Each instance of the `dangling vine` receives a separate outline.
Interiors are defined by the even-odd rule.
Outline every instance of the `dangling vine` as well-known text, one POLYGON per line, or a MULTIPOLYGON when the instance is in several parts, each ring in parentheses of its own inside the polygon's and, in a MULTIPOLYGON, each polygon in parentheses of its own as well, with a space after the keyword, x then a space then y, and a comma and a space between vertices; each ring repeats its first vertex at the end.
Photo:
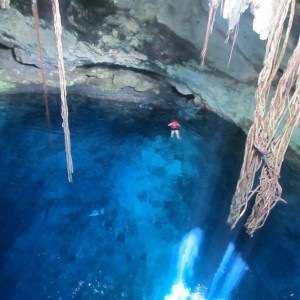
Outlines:
POLYGON ((246 223, 247 232, 251 235, 259 228, 263 226, 270 211, 274 207, 278 201, 284 201, 281 197, 282 189, 279 183, 280 172, 285 153, 289 143, 293 129, 299 116, 299 107, 300 101, 298 92, 299 90, 297 77, 299 77, 299 42, 289 61, 288 65, 277 86, 276 92, 271 101, 268 101, 272 82, 275 75, 279 67, 286 46, 286 42, 291 29, 295 8, 295 0, 291 1, 283 1, 278 5, 278 9, 267 43, 264 66, 259 76, 258 87, 256 94, 256 109, 254 119, 254 123, 249 131, 247 139, 244 160, 236 190, 232 202, 231 209, 228 221, 233 228, 245 212, 249 201, 253 195, 256 195, 255 203, 252 209, 252 212, 246 223), (286 37, 285 41, 281 47, 281 53, 278 57, 278 50, 280 49, 281 37, 283 33, 285 19, 290 11, 290 18, 286 32, 286 37), (260 169, 260 180, 258 186, 253 188, 255 176, 260 169), (296 83, 296 89, 290 99, 290 91, 296 83), (279 130, 280 124, 283 128, 279 130), (293 107, 293 111, 289 108, 293 107))
POLYGON ((58 54, 58 67, 60 83, 61 99, 61 112, 63 121, 62 126, 64 130, 65 143, 66 157, 67 163, 68 179, 70 183, 72 180, 73 169, 73 165, 71 153, 71 149, 70 134, 68 120, 68 109, 66 95, 67 95, 66 88, 65 70, 64 67, 63 54, 61 38, 62 32, 61 20, 58 0, 52 0, 52 7, 54 19, 54 25, 56 37, 56 41, 58 54))
POLYGON ((42 81, 44 97, 45 100, 46 114, 48 126, 50 123, 49 110, 48 106, 47 91, 46 80, 45 75, 45 71, 43 57, 43 53, 41 43, 39 27, 39 18, 38 11, 37 7, 36 0, 32 0, 32 10, 36 32, 37 38, 37 42, 39 54, 40 66, 40 72, 42 81))
MULTIPOLYGON (((287 42, 290 34, 295 12, 296 0, 281 0, 277 2, 267 43, 263 69, 260 72, 256 94, 256 108, 254 116, 254 122, 249 131, 247 137, 243 163, 236 189, 232 201, 228 223, 234 228, 247 209, 249 200, 255 195, 255 202, 250 215, 245 225, 248 233, 252 235, 259 228, 263 226, 272 208, 280 201, 286 202, 281 198, 282 190, 279 182, 281 167, 294 128, 297 124, 300 114, 300 39, 290 58, 286 69, 278 83, 274 96, 270 100, 271 88, 275 76, 279 68, 287 46, 287 42), (253 188, 256 175, 260 171, 259 184, 253 188), (285 21, 289 14, 289 20, 286 26, 285 21), (285 36, 283 42, 281 36, 285 36)), ((210 10, 215 13, 216 6, 215 1, 211 0, 210 10)), ((209 16, 208 27, 212 28, 209 16)), ((211 28, 206 32, 210 34, 211 28)), ((208 49, 206 44, 203 49, 208 49)))

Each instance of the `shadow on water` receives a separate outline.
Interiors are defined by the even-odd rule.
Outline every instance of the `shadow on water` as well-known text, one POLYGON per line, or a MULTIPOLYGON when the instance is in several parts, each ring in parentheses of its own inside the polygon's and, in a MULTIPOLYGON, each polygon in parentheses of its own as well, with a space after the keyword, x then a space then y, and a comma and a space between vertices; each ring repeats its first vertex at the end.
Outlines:
POLYGON ((261 230, 251 238, 245 234, 242 222, 232 232, 226 222, 242 161, 245 136, 240 129, 208 112, 186 117, 179 113, 179 107, 165 105, 161 107, 131 103, 124 104, 110 101, 87 99, 73 96, 69 102, 69 120, 74 168, 73 182, 68 184, 59 96, 51 96, 49 100, 51 126, 48 128, 41 96, 20 96, 3 97, 0 102, 0 129, 1 135, 0 162, 1 214, 0 219, 1 231, 0 266, 1 270, 0 299, 140 299, 159 300, 165 297, 174 283, 175 268, 178 264, 177 251, 183 237, 194 228, 201 228, 201 245, 198 255, 193 257, 193 267, 188 283, 190 288, 204 288, 207 299, 220 295, 226 299, 252 300, 267 299, 298 299, 300 270, 298 255, 300 240, 298 217, 300 212, 297 196, 299 192, 299 171, 286 162, 282 175, 282 185, 288 205, 278 204, 261 230), (232 282, 234 275, 227 267, 233 265, 232 260, 241 266, 246 265, 241 281, 236 288, 232 282), (167 124, 176 116, 181 125, 181 139, 171 138, 167 124))

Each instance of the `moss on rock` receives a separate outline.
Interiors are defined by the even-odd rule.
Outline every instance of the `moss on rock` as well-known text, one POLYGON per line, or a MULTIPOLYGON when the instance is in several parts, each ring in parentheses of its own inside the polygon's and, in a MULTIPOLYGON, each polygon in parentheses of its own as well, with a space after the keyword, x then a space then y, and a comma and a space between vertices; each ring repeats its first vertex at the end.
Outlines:
POLYGON ((9 82, 1 81, 0 82, 0 93, 5 93, 10 91, 14 89, 15 89, 16 85, 15 87, 15 84, 9 82))

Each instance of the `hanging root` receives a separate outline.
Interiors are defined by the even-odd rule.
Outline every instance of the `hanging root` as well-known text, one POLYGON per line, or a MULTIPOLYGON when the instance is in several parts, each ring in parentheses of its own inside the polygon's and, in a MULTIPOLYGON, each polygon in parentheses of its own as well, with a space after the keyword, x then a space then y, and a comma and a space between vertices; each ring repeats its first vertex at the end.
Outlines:
POLYGON ((236 190, 232 201, 230 213, 228 221, 233 229, 238 221, 245 212, 249 200, 256 194, 255 203, 245 225, 249 234, 252 235, 259 228, 263 226, 270 212, 278 202, 286 202, 281 197, 282 189, 279 183, 279 176, 282 164, 293 130, 297 123, 300 113, 300 41, 294 52, 289 60, 288 65, 277 86, 274 97, 268 102, 271 85, 279 66, 285 51, 294 15, 295 4, 295 0, 285 1, 281 0, 278 6, 278 11, 274 18, 274 23, 268 39, 264 66, 259 76, 258 87, 256 94, 256 108, 254 118, 254 123, 250 129, 247 138, 243 164, 236 190), (290 16, 285 39, 282 44, 280 52, 281 37, 283 33, 284 23, 286 17, 289 11, 290 6, 290 16), (252 188, 256 174, 261 167, 261 172, 260 181, 257 187, 252 188), (292 97, 290 99, 290 93, 294 89, 292 97))
POLYGON ((40 66, 40 71, 42 82, 44 96, 46 112, 46 115, 48 126, 50 125, 50 118, 48 105, 47 90, 45 72, 44 64, 42 47, 41 43, 39 27, 40 27, 39 22, 40 24, 38 12, 37 5, 35 0, 32 0, 32 10, 36 32, 37 38, 37 42, 39 54, 40 66))
MULTIPOLYGON (((227 66, 228 69, 231 61, 234 48, 238 35, 239 28, 239 24, 238 22, 235 26, 233 31, 234 31, 232 44, 229 58, 227 66)), ((227 42, 229 41, 230 33, 230 31, 227 35, 226 43, 227 42)))
MULTIPOLYGON (((251 198, 256 194, 255 203, 246 224, 247 232, 251 235, 259 228, 263 226, 272 208, 279 202, 285 202, 281 197, 282 189, 279 183, 279 176, 283 160, 294 128, 299 120, 300 110, 300 40, 293 54, 289 60, 288 65, 278 84, 273 99, 269 97, 271 87, 285 53, 293 22, 295 13, 296 0, 278 0, 271 30, 268 36, 264 61, 264 65, 259 75, 256 95, 256 106, 253 124, 250 129, 247 137, 243 163, 237 185, 230 208, 230 214, 227 221, 233 229, 239 220, 245 213, 251 198), (256 174, 261 169, 260 183, 253 187, 256 174), (285 20, 289 14, 289 20, 285 27, 285 20), (289 93, 294 90, 291 99, 289 93)), ((207 50, 209 37, 212 32, 217 8, 226 0, 209 0, 210 7, 204 46, 201 54, 203 66, 207 50)), ((229 62, 231 58, 238 31, 238 25, 235 30, 229 62)))
POLYGON ((220 4, 220 1, 216 0, 210 0, 209 3, 209 12, 208 17, 207 28, 205 37, 204 46, 202 50, 201 55, 202 66, 204 65, 206 54, 207 53, 209 36, 210 36, 213 30, 213 26, 215 21, 215 15, 218 8, 220 4))
POLYGON ((281 198, 282 189, 278 181, 278 176, 276 176, 265 166, 262 171, 259 188, 257 191, 256 201, 254 207, 252 208, 252 212, 245 225, 247 229, 247 233, 252 236, 255 231, 263 226, 271 210, 279 201, 287 202, 281 198))
POLYGON ((62 126, 64 131, 65 143, 66 157, 67 163, 68 179, 70 183, 72 181, 73 165, 71 153, 71 149, 70 134, 68 120, 68 109, 66 95, 67 95, 66 88, 65 71, 64 66, 61 36, 62 33, 61 20, 58 0, 52 0, 52 7, 54 19, 54 25, 55 29, 56 39, 58 54, 58 66, 60 83, 61 99, 61 113, 63 121, 62 126))

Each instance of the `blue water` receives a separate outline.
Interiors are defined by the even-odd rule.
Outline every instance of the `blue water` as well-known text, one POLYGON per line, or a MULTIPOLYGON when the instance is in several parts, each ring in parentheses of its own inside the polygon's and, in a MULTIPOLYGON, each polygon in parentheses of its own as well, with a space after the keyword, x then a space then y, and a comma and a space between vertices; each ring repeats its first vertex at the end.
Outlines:
POLYGON ((193 268, 186 282, 191 291, 201 287, 210 298, 209 290, 228 299, 250 300, 271 299, 300 299, 300 234, 299 171, 295 166, 285 163, 282 175, 283 196, 289 204, 277 204, 264 227, 251 238, 245 234, 242 225, 231 231, 226 222, 232 197, 242 161, 245 136, 238 128, 211 113, 187 114, 181 112, 182 104, 154 106, 135 103, 127 104, 69 96, 69 121, 74 169, 73 182, 68 183, 60 106, 60 97, 54 95, 49 97, 49 121, 46 116, 43 97, 36 94, 0 97, 0 227, 0 299, 115 299, 160 300, 169 294, 176 278, 177 254, 183 237, 194 228, 201 228, 201 248, 193 260, 193 268), (167 125, 172 118, 177 118, 182 127, 180 140, 170 138, 167 125), (230 270, 233 265, 245 266, 236 286, 230 290, 237 273, 230 270), (234 258, 227 259, 227 252, 234 253, 234 258), (234 251, 228 250, 229 245, 233 245, 234 251))

